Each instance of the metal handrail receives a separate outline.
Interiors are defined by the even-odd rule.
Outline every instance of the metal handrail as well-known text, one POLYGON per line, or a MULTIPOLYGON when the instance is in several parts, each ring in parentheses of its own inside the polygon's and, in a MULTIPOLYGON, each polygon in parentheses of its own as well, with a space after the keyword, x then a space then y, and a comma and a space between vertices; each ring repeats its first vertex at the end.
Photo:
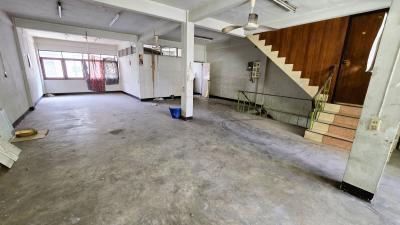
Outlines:
POLYGON ((308 117, 306 126, 310 129, 313 127, 314 123, 319 117, 320 114, 323 110, 328 100, 329 96, 330 89, 333 76, 336 69, 336 65, 332 65, 328 71, 328 76, 323 85, 318 91, 316 95, 311 99, 302 98, 287 96, 273 94, 248 91, 239 90, 237 98, 237 111, 243 112, 255 110, 261 117, 263 114, 267 115, 269 111, 279 112, 294 115, 300 117, 308 117), (307 114, 299 114, 293 113, 271 108, 265 108, 265 97, 275 97, 298 100, 310 102, 311 107, 307 114), (254 103, 251 99, 248 94, 254 94, 255 98, 254 103), (263 96, 259 104, 257 103, 258 95, 263 96))
POLYGON ((326 80, 317 93, 314 97, 313 100, 313 109, 311 113, 310 114, 310 124, 309 129, 312 129, 314 124, 318 119, 320 115, 320 114, 324 109, 327 102, 329 98, 329 94, 332 80, 334 73, 336 69, 336 65, 333 65, 329 67, 328 76, 326 80))
POLYGON ((268 116, 270 111, 275 112, 289 114, 293 115, 298 117, 297 125, 299 125, 300 118, 307 118, 306 124, 301 126, 307 126, 308 128, 309 118, 308 116, 311 112, 312 108, 312 99, 300 98, 295 97, 278 95, 266 93, 239 90, 238 93, 238 98, 237 111, 244 112, 250 112, 255 109, 256 115, 263 116, 268 116), (281 98, 299 100, 303 101, 307 101, 310 105, 310 111, 305 114, 299 114, 282 110, 265 105, 265 102, 274 97, 278 97, 281 98), (256 101, 252 101, 249 94, 254 94, 256 101))

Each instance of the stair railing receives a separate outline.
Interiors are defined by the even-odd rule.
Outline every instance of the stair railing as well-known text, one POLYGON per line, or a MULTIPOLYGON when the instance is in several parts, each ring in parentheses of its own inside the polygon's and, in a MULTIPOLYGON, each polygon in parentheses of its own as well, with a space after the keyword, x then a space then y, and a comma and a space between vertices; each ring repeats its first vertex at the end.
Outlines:
POLYGON ((298 119, 296 125, 301 126, 308 126, 309 121, 308 120, 308 116, 311 112, 312 107, 312 103, 310 99, 306 99, 286 96, 277 95, 262 93, 247 91, 239 90, 237 94, 237 111, 242 112, 252 112, 254 115, 263 116, 265 117, 273 112, 288 114, 293 116, 297 116, 298 119), (272 102, 277 101, 275 102, 279 102, 294 101, 300 101, 304 104, 310 105, 310 111, 306 112, 303 114, 291 112, 276 108, 272 102), (299 122, 300 118, 307 118, 307 124, 299 125, 300 121, 299 122))
POLYGON ((331 85, 333 76, 336 69, 336 65, 331 65, 333 66, 329 67, 328 76, 322 87, 319 90, 313 99, 313 109, 310 115, 310 124, 309 129, 312 129, 314 124, 318 119, 320 115, 320 114, 324 109, 327 102, 328 102, 331 85))

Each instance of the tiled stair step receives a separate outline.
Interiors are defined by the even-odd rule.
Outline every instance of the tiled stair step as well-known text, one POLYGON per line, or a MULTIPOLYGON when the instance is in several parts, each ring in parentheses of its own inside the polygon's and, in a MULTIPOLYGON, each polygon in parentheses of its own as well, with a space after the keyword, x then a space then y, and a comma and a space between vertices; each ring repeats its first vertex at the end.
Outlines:
POLYGON ((337 147, 343 149, 347 150, 351 150, 352 144, 352 140, 340 137, 336 135, 328 133, 324 134, 319 133, 314 131, 306 130, 304 137, 307 139, 318 142, 328 145, 337 147))
POLYGON ((324 112, 330 113, 333 114, 341 115, 349 117, 360 118, 362 109, 361 107, 357 107, 342 105, 336 104, 326 103, 324 108, 324 112))
POLYGON ((331 124, 327 124, 319 122, 315 122, 311 130, 312 131, 322 134, 330 134, 343 139, 350 140, 354 140, 356 131, 355 129, 338 126, 331 124))
POLYGON ((319 115, 318 119, 317 121, 322 123, 331 124, 342 127, 354 129, 358 129, 357 128, 359 122, 359 119, 357 118, 340 115, 330 114, 332 113, 321 112, 319 115))

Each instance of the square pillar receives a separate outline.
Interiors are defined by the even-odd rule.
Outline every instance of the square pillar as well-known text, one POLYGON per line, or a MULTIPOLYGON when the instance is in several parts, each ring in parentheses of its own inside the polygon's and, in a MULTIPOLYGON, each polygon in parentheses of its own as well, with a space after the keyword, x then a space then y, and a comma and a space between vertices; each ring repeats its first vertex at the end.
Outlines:
POLYGON ((400 22, 400 0, 393 0, 379 47, 372 76, 370 82, 356 135, 348 161, 341 188, 346 191, 358 197, 371 201, 376 192, 385 167, 396 142, 396 136, 399 130, 400 124, 400 22), (378 122, 378 126, 374 128, 373 122, 378 122))
POLYGON ((182 75, 183 83, 181 99, 181 109, 182 107, 181 116, 183 120, 189 120, 193 118, 193 82, 194 76, 192 68, 194 59, 194 23, 188 21, 188 15, 185 23, 182 23, 181 28, 182 51, 183 71, 183 77, 182 75))

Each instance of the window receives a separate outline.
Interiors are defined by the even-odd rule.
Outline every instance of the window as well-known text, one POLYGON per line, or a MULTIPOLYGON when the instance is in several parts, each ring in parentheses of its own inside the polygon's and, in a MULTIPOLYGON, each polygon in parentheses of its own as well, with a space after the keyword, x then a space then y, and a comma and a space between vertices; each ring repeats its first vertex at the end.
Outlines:
POLYGON ((171 56, 176 57, 177 55, 177 48, 163 47, 162 50, 162 55, 167 56, 171 56))
POLYGON ((40 50, 39 53, 42 69, 45 79, 84 79, 86 73, 88 75, 90 70, 100 70, 103 64, 103 60, 113 61, 117 62, 117 57, 113 55, 87 54, 66 52, 48 51, 44 51, 40 50), (88 61, 89 58, 96 61, 95 66, 90 67, 88 61))
POLYGON ((74 60, 65 60, 66 70, 69 79, 70 78, 84 78, 83 67, 82 61, 74 60))
POLYGON ((63 58, 67 59, 87 59, 87 54, 76 53, 62 52, 62 54, 63 58), (86 55, 86 58, 85 57, 86 55))
POLYGON ((62 58, 62 56, 61 52, 47 51, 40 51, 40 57, 53 58, 62 58))
POLYGON ((62 62, 61 60, 43 59, 42 62, 44 69, 45 76, 46 78, 57 79, 63 79, 64 77, 63 71, 62 62))

